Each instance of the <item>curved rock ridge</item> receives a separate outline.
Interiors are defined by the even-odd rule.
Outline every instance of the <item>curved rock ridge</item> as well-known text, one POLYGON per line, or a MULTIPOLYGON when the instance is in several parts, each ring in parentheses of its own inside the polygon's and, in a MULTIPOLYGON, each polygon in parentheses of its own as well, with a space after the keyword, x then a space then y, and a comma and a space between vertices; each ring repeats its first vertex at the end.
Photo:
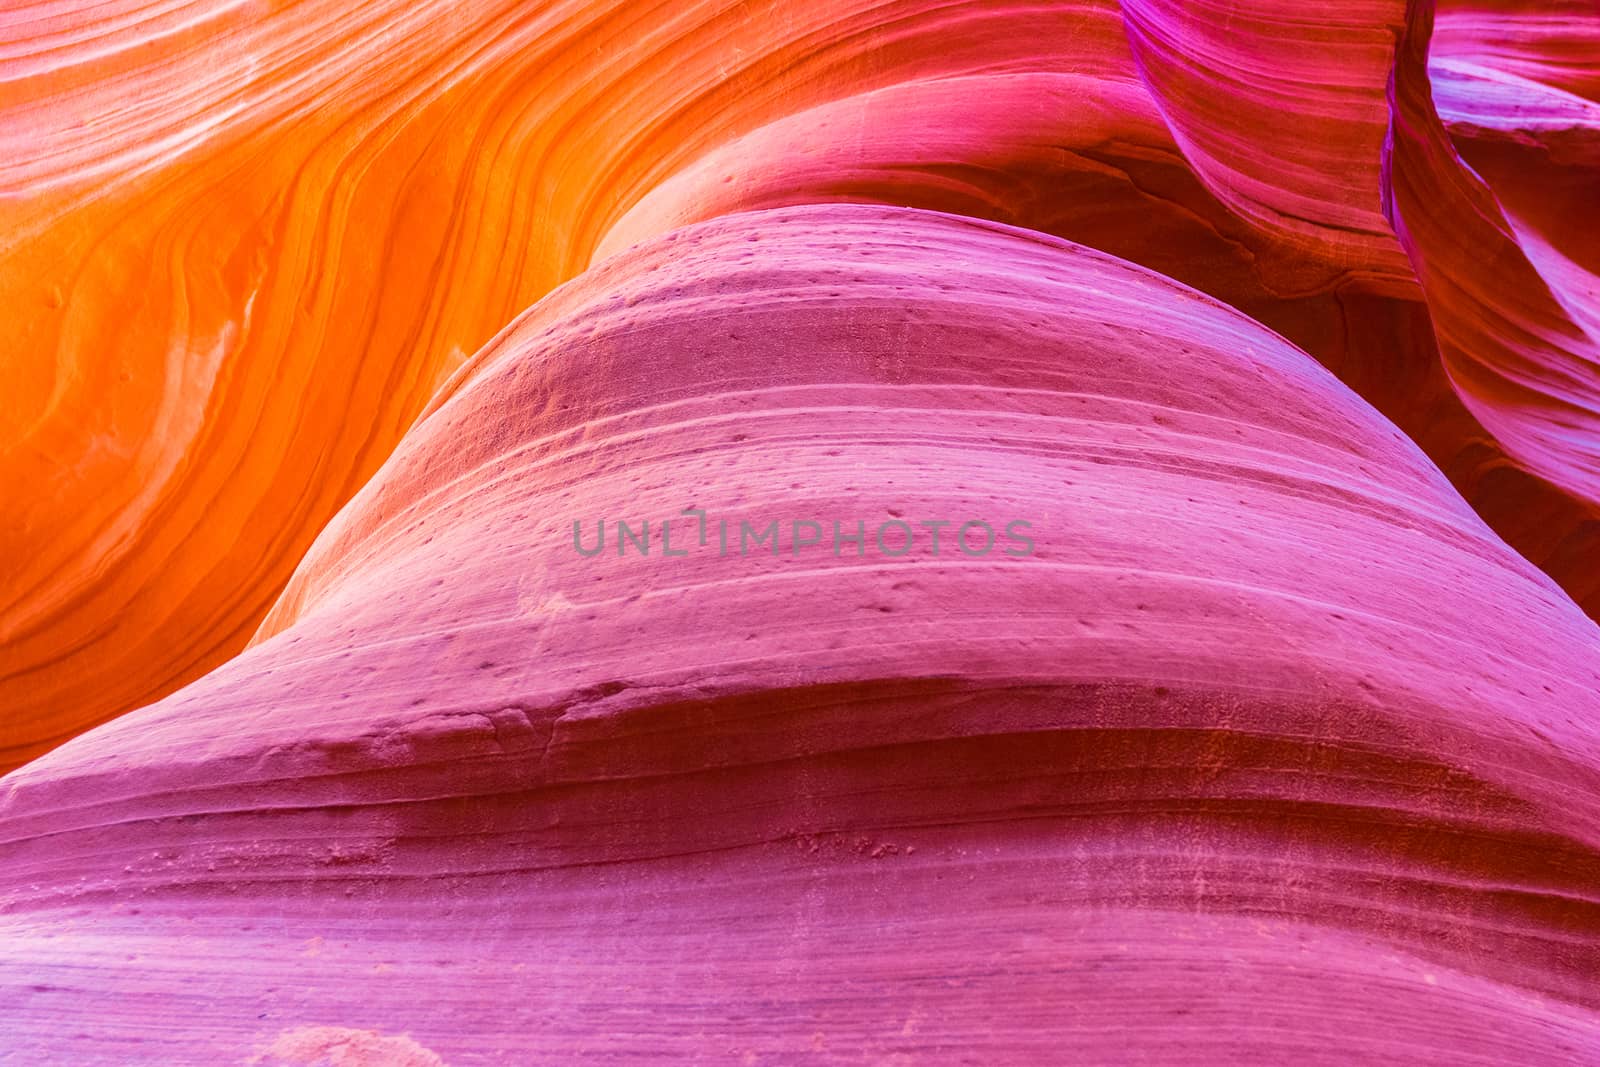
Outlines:
POLYGON ((1600 1055, 1600 631, 1553 582, 1494 535, 1414 443, 1312 358, 1237 310, 1138 265, 1038 232, 925 210, 817 204, 732 214, 633 245, 553 292, 466 363, 309 551, 251 648, 179 693, 81 736, 0 780, 0 980, 11 1047, 28 1062, 303 1062, 377 1048, 407 1063, 659 1058, 1256 1063, 1583 1063, 1600 1055), (1030 522, 1031 550, 933 547, 926 522, 1030 522), (776 522, 778 549, 720 550, 721 522, 776 522), (862 528, 863 541, 796 545, 800 520, 862 528), (597 522, 652 523, 648 551, 613 536, 591 557, 597 522))
POLYGON ((0 606, 0 768, 15 765, 99 721, 172 691, 242 648, 317 531, 374 471, 442 380, 519 312, 581 268, 615 217, 657 182, 725 140, 812 105, 900 81, 994 70, 1096 69, 1100 53, 1126 53, 1116 7, 1104 3, 893 6, 794 0, 757 10, 743 2, 559 4, 437 2, 419 4, 252 3, 160 5, 115 16, 60 2, 0 11, 0 233, 0 293, 14 312, 14 350, 0 421, 0 455, 10 492, 0 522, 0 557, 15 561, 0 606))
POLYGON ((1545 5, 1537 12, 1514 5, 1417 4, 1397 55, 1392 87, 1390 214, 1422 284, 1448 386, 1482 430, 1480 442, 1464 434, 1455 459, 1440 462, 1483 515, 1520 550, 1539 563, 1594 615, 1600 596, 1592 555, 1600 545, 1600 454, 1596 448, 1600 394, 1600 251, 1590 222, 1600 201, 1600 117, 1593 95, 1593 46, 1600 42, 1600 12, 1584 4, 1545 5), (1590 45, 1587 67, 1570 63, 1581 41, 1590 45))
POLYGON ((1381 212, 1381 152, 1388 116, 1381 90, 1393 62, 1395 30, 1405 22, 1404 0, 1365 0, 1311 4, 1305 12, 1290 13, 1273 0, 1124 0, 1122 7, 1139 68, 1192 166, 1230 208, 1269 230, 1293 237, 1307 255, 1410 280, 1405 258, 1381 212))
POLYGON ((1596 16, 1590 5, 1447 5, 1428 77, 1431 6, 1394 0, 1322 3, 1073 0, 1069 3, 676 0, 670 3, 186 3, 108 8, 56 0, 0 10, 0 281, 13 321, 7 396, 0 404, 0 466, 6 477, 0 556, 13 562, 0 599, 0 768, 17 765, 97 723, 173 691, 242 649, 321 528, 382 463, 442 382, 510 320, 562 282, 638 241, 735 211, 836 202, 884 203, 971 215, 1068 237, 1197 287, 1280 333, 1324 364, 1417 442, 1491 527, 1596 615, 1600 606, 1595 567, 1593 227, 1565 223, 1593 211, 1596 16))

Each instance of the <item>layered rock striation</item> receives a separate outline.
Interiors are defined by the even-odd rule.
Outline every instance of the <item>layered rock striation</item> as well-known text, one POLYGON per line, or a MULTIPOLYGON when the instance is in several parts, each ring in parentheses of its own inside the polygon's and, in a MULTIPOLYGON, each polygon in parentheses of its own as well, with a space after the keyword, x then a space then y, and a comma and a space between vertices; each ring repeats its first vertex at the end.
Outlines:
POLYGON ((1593 561, 1596 331, 1594 13, 1581 6, 1088 2, 1061 4, 260 4, 88 10, 55 3, 0 12, 1 287, 17 310, 5 438, 1 674, 0 900, 0 1049, 27 1063, 449 1064, 681 1058, 774 1062, 1588 1063, 1600 1052, 1600 600, 1593 561))

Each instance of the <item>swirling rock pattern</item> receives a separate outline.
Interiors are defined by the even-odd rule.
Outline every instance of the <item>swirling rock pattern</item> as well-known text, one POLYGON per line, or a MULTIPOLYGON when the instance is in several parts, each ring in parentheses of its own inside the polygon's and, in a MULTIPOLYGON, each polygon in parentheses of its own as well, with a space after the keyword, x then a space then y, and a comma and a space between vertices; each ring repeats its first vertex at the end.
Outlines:
POLYGON ((1600 637, 1595 564, 1596 249, 1592 227, 1600 17, 1583 6, 1085 2, 929 4, 838 3, 39 5, 0 12, 0 212, 6 224, 0 284, 17 310, 7 433, 0 689, 9 773, 0 785, 0 1049, 24 1063, 458 1063, 693 1058, 762 1062, 1589 1063, 1600 1049, 1600 637), (1028 523, 1030 551, 969 553, 963 522, 1028 523), (775 521, 776 544, 741 543, 775 521))

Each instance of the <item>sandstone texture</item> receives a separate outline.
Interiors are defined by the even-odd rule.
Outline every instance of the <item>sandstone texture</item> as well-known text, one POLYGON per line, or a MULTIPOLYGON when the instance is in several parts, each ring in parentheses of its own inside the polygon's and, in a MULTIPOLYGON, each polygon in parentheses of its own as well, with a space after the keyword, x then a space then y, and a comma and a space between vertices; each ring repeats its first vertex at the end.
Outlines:
POLYGON ((1600 1064, 1600 169, 1600 14, 1590 2, 1180 0, 600 2, 48 2, 0 10, 0 284, 12 321, 0 445, 0 977, 0 1064, 440 1065, 570 1063, 1600 1064))

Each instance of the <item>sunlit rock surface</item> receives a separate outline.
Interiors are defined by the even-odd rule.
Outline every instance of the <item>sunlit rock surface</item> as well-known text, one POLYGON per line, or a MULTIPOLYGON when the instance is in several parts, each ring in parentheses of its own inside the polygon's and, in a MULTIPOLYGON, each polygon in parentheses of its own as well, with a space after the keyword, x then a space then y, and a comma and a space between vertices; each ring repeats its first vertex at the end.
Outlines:
POLYGON ((0 287, 12 312, 0 501, 0 765, 0 836, 0 1050, 25 1063, 455 1064, 678 1057, 749 1062, 1600 1063, 1600 653, 1599 412, 1600 17, 1589 4, 1247 3, 442 3, 42 4, 0 11, 0 287), (960 524, 981 518, 1001 532, 989 553, 963 552, 960 524), (778 522, 778 551, 739 552, 741 526, 778 522), (621 521, 650 524, 648 557, 617 541, 621 521))

